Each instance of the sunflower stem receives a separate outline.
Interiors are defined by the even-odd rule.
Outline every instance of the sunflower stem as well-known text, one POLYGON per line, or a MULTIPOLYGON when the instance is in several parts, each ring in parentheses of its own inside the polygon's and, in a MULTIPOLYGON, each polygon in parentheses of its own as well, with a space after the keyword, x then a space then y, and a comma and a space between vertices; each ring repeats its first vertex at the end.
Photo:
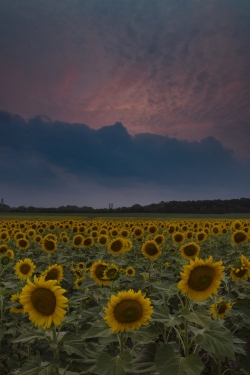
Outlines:
POLYGON ((118 337, 120 349, 120 355, 124 354, 123 353, 124 345, 124 340, 123 333, 122 331, 119 335, 118 333, 118 337))
MULTIPOLYGON (((186 320, 184 324, 184 354, 186 358, 189 354, 188 336, 188 321, 186 320)), ((188 310, 189 306, 189 300, 187 295, 186 298, 185 306, 188 310)))
POLYGON ((219 355, 218 358, 218 375, 221 375, 221 359, 219 355))

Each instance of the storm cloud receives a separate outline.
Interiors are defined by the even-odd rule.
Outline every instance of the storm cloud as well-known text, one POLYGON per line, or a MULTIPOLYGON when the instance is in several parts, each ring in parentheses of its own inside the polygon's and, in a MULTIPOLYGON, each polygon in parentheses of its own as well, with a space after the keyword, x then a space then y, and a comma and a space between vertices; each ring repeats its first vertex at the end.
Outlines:
POLYGON ((228 186, 235 197, 240 196, 250 188, 250 167, 246 162, 235 159, 231 150, 224 148, 219 141, 212 137, 207 137, 199 141, 178 140, 174 138, 147 133, 141 133, 131 136, 121 122, 95 130, 84 124, 53 121, 45 117, 37 116, 26 121, 20 116, 0 111, 0 129, 1 133, 0 144, 1 160, 0 164, 1 184, 7 192, 7 187, 25 190, 25 188, 54 192, 65 193, 70 182, 72 195, 74 190, 80 191, 81 186, 90 191, 94 185, 96 189, 124 193, 132 189, 138 198, 141 190, 141 198, 144 202, 143 193, 149 190, 161 191, 162 200, 167 200, 164 191, 171 191, 180 196, 184 191, 187 198, 192 196, 193 191, 199 192, 198 197, 205 199, 209 195, 213 198, 218 198, 222 191, 227 192, 228 186))

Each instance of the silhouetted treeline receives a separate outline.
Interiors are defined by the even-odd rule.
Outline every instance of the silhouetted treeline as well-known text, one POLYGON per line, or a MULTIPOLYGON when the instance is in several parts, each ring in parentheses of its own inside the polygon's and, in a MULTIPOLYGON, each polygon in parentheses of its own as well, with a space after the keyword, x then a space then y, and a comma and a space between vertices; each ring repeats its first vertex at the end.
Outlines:
POLYGON ((170 213, 215 214, 242 213, 250 213, 250 198, 239 198, 241 199, 221 200, 220 199, 214 200, 178 201, 161 202, 143 206, 136 204, 130 207, 120 207, 111 209, 107 208, 94 209, 94 208, 86 206, 81 207, 68 205, 66 206, 61 206, 57 208, 53 207, 48 208, 29 206, 30 207, 23 206, 15 207, 11 207, 5 204, 0 205, 0 212, 13 212, 36 213, 106 213, 110 212, 115 213, 170 213))

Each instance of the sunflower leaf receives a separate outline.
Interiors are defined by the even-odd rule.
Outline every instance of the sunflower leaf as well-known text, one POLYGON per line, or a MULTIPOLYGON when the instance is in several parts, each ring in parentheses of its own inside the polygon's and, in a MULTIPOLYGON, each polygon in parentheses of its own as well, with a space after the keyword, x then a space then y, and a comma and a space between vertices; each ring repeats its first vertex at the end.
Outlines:
POLYGON ((14 342, 28 342, 37 339, 41 339, 45 338, 45 334, 44 332, 40 332, 36 330, 32 331, 29 331, 24 333, 17 338, 11 341, 14 342))
POLYGON ((182 319, 180 317, 176 317, 169 314, 169 310, 168 307, 164 306, 155 306, 154 309, 154 311, 152 315, 152 321, 162 322, 163 323, 168 327, 175 326, 173 325, 178 325, 182 323, 182 319))
POLYGON ((189 309, 185 308, 184 308, 181 310, 181 314, 184 318, 190 322, 195 323, 202 327, 209 329, 211 322, 212 321, 210 316, 209 311, 201 307, 202 308, 200 308, 194 312, 190 312, 189 309))
POLYGON ((107 337, 113 334, 112 333, 112 332, 107 324, 106 324, 104 320, 102 321, 100 321, 92 325, 92 326, 87 332, 82 335, 82 337, 86 339, 86 338, 103 337, 107 337))
POLYGON ((177 375, 200 375, 202 371, 204 366, 201 360, 198 355, 192 354, 185 358, 181 357, 177 352, 176 354, 174 350, 169 344, 165 344, 160 347, 156 353, 155 362, 157 371, 159 371, 160 375, 164 375, 170 373, 177 375))
POLYGON ((86 357, 85 352, 85 346, 86 346, 82 339, 83 338, 79 335, 74 335, 70 334, 65 336, 63 342, 62 350, 66 351, 67 354, 70 355, 74 353, 83 358, 85 358, 86 357))
POLYGON ((210 352, 220 356, 225 356, 234 359, 234 351, 233 340, 231 332, 220 323, 213 321, 210 326, 210 330, 198 334, 195 338, 196 344, 200 345, 204 349, 210 352))
POLYGON ((131 371, 132 367, 132 357, 130 353, 125 351, 121 355, 114 357, 110 356, 110 355, 105 353, 101 353, 97 360, 96 369, 97 374, 100 375, 125 375, 127 371, 131 371))
POLYGON ((157 349, 157 345, 154 343, 149 343, 133 361, 133 373, 137 373, 150 372, 155 371, 155 356, 157 349))

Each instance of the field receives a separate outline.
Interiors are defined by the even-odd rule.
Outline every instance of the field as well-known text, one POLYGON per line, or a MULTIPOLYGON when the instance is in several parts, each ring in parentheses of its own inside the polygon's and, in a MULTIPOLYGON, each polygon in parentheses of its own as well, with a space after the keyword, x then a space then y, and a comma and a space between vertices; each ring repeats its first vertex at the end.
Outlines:
POLYGON ((60 215, 52 214, 16 214, 2 213, 0 217, 0 318, 1 322, 0 339, 0 374, 40 375, 49 374, 75 375, 80 374, 115 375, 150 374, 164 375, 169 373, 181 375, 230 374, 250 374, 250 243, 250 215, 228 215, 215 218, 209 215, 113 214, 60 215))

